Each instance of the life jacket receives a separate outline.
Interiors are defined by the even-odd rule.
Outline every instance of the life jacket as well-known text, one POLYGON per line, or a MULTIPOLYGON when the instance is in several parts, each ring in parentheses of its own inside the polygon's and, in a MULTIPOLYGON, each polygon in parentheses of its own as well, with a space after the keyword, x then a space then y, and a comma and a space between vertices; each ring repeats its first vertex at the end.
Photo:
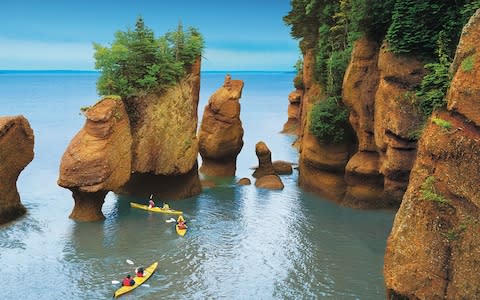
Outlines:
POLYGON ((143 272, 141 272, 137 271, 136 274, 137 277, 143 277, 144 276, 143 272))
POLYGON ((186 229, 186 226, 184 222, 182 221, 181 220, 178 224, 178 228, 181 229, 186 229))
POLYGON ((125 286, 132 286, 134 283, 133 279, 129 278, 124 278, 122 282, 122 285, 125 286))

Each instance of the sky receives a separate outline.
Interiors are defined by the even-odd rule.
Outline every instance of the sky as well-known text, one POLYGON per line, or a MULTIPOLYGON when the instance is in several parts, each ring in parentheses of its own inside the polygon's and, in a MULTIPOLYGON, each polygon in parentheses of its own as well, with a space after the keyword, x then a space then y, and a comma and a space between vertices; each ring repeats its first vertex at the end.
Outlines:
POLYGON ((137 17, 141 15, 146 23, 158 36, 175 29, 180 20, 184 25, 197 27, 203 35, 206 43, 202 64, 202 70, 212 71, 259 70, 291 70, 299 56, 298 42, 290 37, 289 29, 283 22, 282 17, 287 14, 290 8, 290 0, 244 0, 236 1, 214 0, 44 0, 2 0, 0 12, 0 70, 94 70, 94 63, 92 42, 108 45, 112 42, 115 31, 133 28, 137 17))

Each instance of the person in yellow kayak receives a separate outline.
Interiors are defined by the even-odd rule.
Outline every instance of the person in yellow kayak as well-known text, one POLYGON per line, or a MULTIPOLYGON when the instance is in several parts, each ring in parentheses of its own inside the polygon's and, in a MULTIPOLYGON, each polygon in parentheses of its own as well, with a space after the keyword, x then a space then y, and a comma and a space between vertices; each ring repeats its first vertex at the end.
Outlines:
POLYGON ((178 229, 187 229, 187 226, 183 217, 181 216, 180 215, 177 221, 178 229))
POLYGON ((155 204, 153 200, 153 195, 152 193, 149 200, 149 204, 148 208, 151 209, 156 206, 155 205, 155 204))
POLYGON ((135 282, 132 278, 131 280, 131 276, 129 274, 123 279, 122 284, 122 286, 131 286, 135 285, 135 282))
POLYGON ((144 269, 143 267, 139 267, 135 269, 136 276, 139 277, 144 277, 144 269))
POLYGON ((162 208, 166 210, 170 209, 169 204, 165 203, 163 203, 163 207, 162 208))

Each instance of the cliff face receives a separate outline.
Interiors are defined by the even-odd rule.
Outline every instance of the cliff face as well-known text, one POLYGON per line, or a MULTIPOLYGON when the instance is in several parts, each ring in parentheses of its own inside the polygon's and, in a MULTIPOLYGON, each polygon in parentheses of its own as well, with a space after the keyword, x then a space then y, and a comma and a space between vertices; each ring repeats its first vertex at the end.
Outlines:
POLYGON ((305 88, 301 103, 301 129, 300 184, 346 206, 361 208, 378 208, 398 206, 406 189, 410 172, 416 153, 416 141, 411 137, 421 122, 421 117, 411 102, 410 94, 421 81, 424 74, 423 64, 415 59, 397 56, 386 50, 387 46, 362 38, 356 42, 349 65, 344 77, 343 86, 343 101, 350 111, 349 121, 357 136, 358 145, 350 144, 329 145, 321 144, 308 130, 309 118, 307 114, 313 104, 321 97, 321 88, 313 79, 313 54, 311 50, 306 53, 304 61, 304 77, 305 88))
POLYGON ((384 273, 389 299, 476 299, 480 293, 480 251, 480 237, 478 233, 480 228, 480 121, 479 117, 480 105, 480 50, 477 45, 480 38, 480 9, 471 19, 463 31, 461 39, 451 71, 454 76, 448 94, 448 111, 435 114, 429 122, 421 138, 416 161, 412 171, 408 188, 396 217, 387 245, 385 260, 384 273))
POLYGON ((300 143, 299 184, 306 189, 314 191, 321 195, 333 200, 340 201, 343 199, 346 189, 346 185, 344 179, 344 170, 350 155, 350 150, 347 144, 330 145, 322 144, 309 130, 309 125, 310 121, 308 112, 311 110, 312 105, 319 101, 323 93, 321 87, 314 79, 313 72, 315 61, 313 50, 309 49, 305 54, 304 59, 303 79, 304 83, 304 93, 301 102, 301 110, 300 135, 299 139, 300 143))
POLYGON ((124 105, 122 101, 107 98, 98 102, 85 113, 87 119, 85 125, 72 140, 62 158, 58 182, 60 186, 70 189, 75 200, 75 205, 70 218, 82 221, 92 221, 105 218, 101 211, 105 196, 109 191, 118 189, 129 180, 131 169, 131 150, 132 140, 129 121, 124 105))
POLYGON ((231 80, 230 75, 226 76, 223 86, 214 93, 210 98, 208 103, 205 108, 199 134, 199 150, 202 157, 202 164, 200 171, 205 174, 211 176, 234 176, 236 169, 236 159, 243 146, 243 130, 240 118, 240 105, 239 101, 243 87, 243 81, 239 80, 231 80))
POLYGON ((288 119, 283 128, 282 132, 288 134, 299 134, 300 114, 300 107, 301 99, 303 95, 303 89, 297 88, 289 94, 288 99, 289 103, 288 108, 288 119))
POLYGON ((34 154, 33 150, 34 142, 34 135, 28 121, 22 116, 14 117, 0 117, 0 224, 8 222, 24 214, 27 211, 20 201, 20 197, 17 189, 16 182, 21 171, 33 160, 34 154))
POLYGON ((132 177, 122 190, 126 193, 147 196, 153 193, 157 196, 179 199, 192 196, 202 191, 197 169, 198 141, 196 133, 198 119, 197 112, 199 97, 200 73, 200 59, 198 59, 191 68, 191 72, 175 86, 169 88, 160 95, 150 94, 144 97, 137 97, 127 100, 127 109, 131 118, 133 143, 132 148, 132 177))

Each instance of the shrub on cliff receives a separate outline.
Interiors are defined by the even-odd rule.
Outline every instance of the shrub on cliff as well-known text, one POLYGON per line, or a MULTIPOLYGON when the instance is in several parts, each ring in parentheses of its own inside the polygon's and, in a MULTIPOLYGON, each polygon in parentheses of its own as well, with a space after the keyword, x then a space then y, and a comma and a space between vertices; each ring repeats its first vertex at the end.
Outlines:
POLYGON ((338 99, 334 97, 330 97, 315 104, 311 110, 310 123, 310 132, 316 136, 320 140, 325 143, 338 143, 343 141, 345 137, 345 129, 348 117, 348 111, 342 104, 338 103, 338 99))
POLYGON ((174 84, 184 76, 197 57, 201 55, 204 43, 201 34, 194 28, 190 28, 185 31, 180 23, 176 31, 170 32, 159 38, 155 38, 153 31, 145 26, 143 19, 138 17, 134 30, 118 31, 113 42, 110 47, 105 47, 94 42, 95 56, 96 61, 95 68, 103 71, 97 82, 98 92, 102 95, 116 94, 125 97, 153 92, 159 92, 174 84))

